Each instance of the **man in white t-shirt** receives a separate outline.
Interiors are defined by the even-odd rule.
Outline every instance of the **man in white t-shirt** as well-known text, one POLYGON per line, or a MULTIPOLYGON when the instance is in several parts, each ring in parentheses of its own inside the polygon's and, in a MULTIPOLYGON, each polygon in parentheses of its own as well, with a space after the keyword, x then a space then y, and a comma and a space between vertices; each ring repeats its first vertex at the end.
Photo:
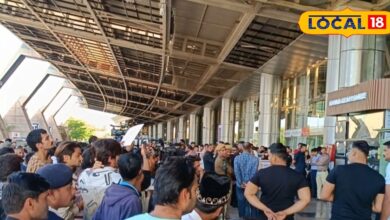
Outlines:
POLYGON ((119 143, 112 139, 102 139, 97 141, 92 144, 92 150, 95 156, 96 161, 100 162, 102 164, 102 168, 90 168, 83 171, 80 175, 78 181, 78 186, 84 202, 84 220, 91 220, 97 208, 99 207, 104 196, 105 190, 113 183, 117 183, 117 184, 121 181, 121 177, 117 169, 117 160, 121 152, 121 147, 119 143))
MULTIPOLYGON (((387 165, 386 172, 385 182, 386 181, 385 195, 382 209, 381 220, 386 220, 390 219, 390 163, 387 165)), ((384 156, 386 161, 389 162, 390 162, 390 141, 388 141, 384 143, 384 156)))

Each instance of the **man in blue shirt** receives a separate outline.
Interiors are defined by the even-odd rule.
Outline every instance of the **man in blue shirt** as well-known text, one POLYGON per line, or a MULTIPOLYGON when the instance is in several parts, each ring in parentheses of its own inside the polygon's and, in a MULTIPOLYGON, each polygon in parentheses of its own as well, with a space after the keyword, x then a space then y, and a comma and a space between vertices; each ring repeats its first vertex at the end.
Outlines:
POLYGON ((259 216, 259 211, 255 208, 250 205, 244 196, 244 192, 246 185, 250 180, 256 173, 258 167, 259 161, 257 157, 252 154, 252 144, 246 142, 243 146, 243 151, 240 155, 235 158, 234 163, 234 171, 236 178, 236 190, 237 200, 239 212, 239 217, 242 218, 255 217, 259 216))
POLYGON ((306 164, 305 153, 307 149, 307 145, 302 143, 299 143, 298 146, 298 152, 294 157, 295 166, 295 170, 299 173, 304 174, 302 175, 306 176, 306 169, 305 171, 306 164))

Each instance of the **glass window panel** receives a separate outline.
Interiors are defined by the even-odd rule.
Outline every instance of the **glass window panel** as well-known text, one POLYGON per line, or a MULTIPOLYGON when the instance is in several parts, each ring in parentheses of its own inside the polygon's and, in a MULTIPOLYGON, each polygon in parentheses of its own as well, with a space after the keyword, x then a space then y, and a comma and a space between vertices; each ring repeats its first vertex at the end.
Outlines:
POLYGON ((384 112, 375 112, 377 113, 372 113, 353 116, 349 116, 349 138, 354 139, 371 139, 369 138, 377 139, 379 134, 379 132, 375 130, 377 129, 381 129, 383 127, 384 123, 384 112))
POLYGON ((70 95, 72 91, 72 89, 70 89, 66 88, 66 89, 61 90, 59 94, 57 95, 53 101, 49 106, 44 113, 44 115, 47 119, 48 118, 53 115, 54 115, 57 110, 63 105, 70 95))
POLYGON ((0 98, 1 102, 0 109, 0 114, 5 115, 14 104, 22 97, 26 99, 33 91, 38 84, 43 79, 50 64, 44 61, 31 58, 26 58, 19 66, 8 80, 3 86, 0 90, 0 98))
POLYGON ((0 24, 0 34, 2 43, 0 43, 0 51, 2 51, 0 54, 0 78, 2 78, 5 74, 8 69, 17 58, 18 55, 19 57, 19 53, 18 53, 20 49, 23 44, 24 43, 11 32, 6 28, 0 24))
POLYGON ((26 107, 27 114, 31 117, 41 108, 42 108, 50 102, 54 97, 58 91, 62 86, 65 80, 64 78, 50 76, 36 93, 30 100, 27 104, 26 107))

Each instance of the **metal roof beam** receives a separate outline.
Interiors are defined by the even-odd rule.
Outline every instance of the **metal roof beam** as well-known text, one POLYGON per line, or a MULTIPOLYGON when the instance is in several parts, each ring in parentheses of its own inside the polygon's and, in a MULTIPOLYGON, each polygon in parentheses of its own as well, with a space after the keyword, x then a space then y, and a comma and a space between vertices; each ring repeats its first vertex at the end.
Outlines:
MULTIPOLYGON (((103 36, 99 35, 93 33, 67 27, 57 26, 50 24, 45 23, 44 26, 41 22, 19 17, 12 16, 7 14, 0 13, 0 20, 7 22, 15 23, 21 25, 33 27, 39 29, 43 29, 47 31, 49 29, 57 33, 64 34, 76 37, 83 38, 94 41, 102 43, 107 43, 103 36), (46 28, 45 26, 46 24, 50 28, 46 28)), ((108 37, 109 43, 113 45, 131 49, 138 50, 150 53, 161 55, 163 49, 159 48, 156 48, 140 44, 137 44, 129 41, 108 37)))
MULTIPOLYGON (((133 91, 130 89, 126 91, 130 94, 130 95, 141 96, 139 97, 149 98, 153 98, 154 96, 150 94, 142 93, 133 91)), ((162 97, 157 97, 157 99, 162 101, 169 102, 180 103, 181 101, 173 99, 170 99, 162 97)), ((117 88, 106 85, 102 85, 102 87, 108 89, 120 92, 127 92, 124 90, 120 88, 117 88)), ((72 78, 71 81, 73 81, 90 85, 93 85, 93 83, 89 81, 86 81, 79 79, 72 78)), ((189 106, 196 107, 200 107, 200 106, 195 104, 187 103, 189 106)))
POLYGON ((320 8, 312 6, 308 6, 293 2, 285 0, 255 0, 258 2, 273 5, 280 6, 297 10, 304 12, 305 11, 318 10, 325 10, 322 8, 320 8))
MULTIPOLYGON (((257 12, 261 8, 261 4, 257 3, 255 7, 251 7, 251 9, 246 11, 241 18, 239 23, 235 27, 226 41, 224 46, 221 51, 217 59, 217 64, 211 66, 208 70, 199 80, 194 90, 188 98, 184 101, 175 106, 172 110, 173 111, 189 101, 203 88, 206 84, 217 72, 223 62, 239 40, 256 16, 257 12)), ((160 118, 159 116, 154 119, 160 118)))
MULTIPOLYGON (((170 57, 166 56, 166 52, 167 46, 170 40, 171 10, 171 0, 166 0, 161 2, 160 10, 162 10, 162 21, 163 25, 162 36, 162 40, 163 40, 162 44, 161 63, 161 67, 159 83, 155 94, 152 101, 151 102, 147 108, 141 113, 139 114, 141 115, 145 112, 151 108, 157 97, 159 93, 162 86, 165 75, 167 65, 166 65, 170 57)), ((137 118, 136 116, 135 119, 137 118)))
MULTIPOLYGON (((168 107, 162 106, 157 104, 153 104, 154 109, 155 108, 158 108, 162 110, 167 111, 171 109, 168 107)), ((98 93, 88 90, 83 89, 79 89, 79 91, 83 93, 87 93, 93 95, 98 95, 98 93)), ((147 103, 139 102, 135 101, 130 99, 130 100, 127 102, 132 103, 139 105, 148 106, 148 104, 147 103)), ((112 99, 116 99, 122 101, 126 101, 123 98, 110 95, 105 96, 112 99)), ((176 114, 184 114, 184 112, 180 111, 181 112, 176 114)), ((157 111, 156 113, 158 113, 157 111)))
MULTIPOLYGON (((83 64, 74 54, 72 50, 68 48, 64 42, 62 40, 46 22, 45 24, 45 22, 38 12, 35 11, 33 7, 29 4, 28 0, 22 0, 23 3, 28 10, 38 19, 42 26, 54 36, 57 40, 63 44, 63 47, 67 49, 70 54, 72 54, 77 61, 82 67, 83 65, 83 64)), ((103 92, 91 74, 87 69, 87 71, 88 75, 90 76, 99 90, 105 103, 106 103, 103 92)), ((105 111, 106 105, 106 104, 105 104, 104 109, 105 111)))
POLYGON ((212 6, 225 9, 234 11, 243 12, 249 11, 253 9, 253 6, 248 4, 239 3, 227 0, 186 0, 188 1, 196 3, 205 5, 212 6))
MULTIPOLYGON (((125 79, 129 81, 131 83, 138 83, 146 85, 155 86, 159 85, 158 84, 158 83, 150 81, 132 77, 125 76, 125 79)), ((85 69, 84 67, 66 63, 64 62, 54 61, 50 60, 49 62, 50 62, 54 65, 67 67, 77 69, 81 71, 86 71, 86 67, 85 69)), ((172 90, 176 91, 187 92, 192 92, 192 90, 181 88, 175 87, 171 85, 167 84, 162 84, 162 89, 172 90)), ((90 72, 96 73, 103 77, 116 78, 121 79, 117 76, 113 75, 109 75, 99 70, 88 68, 90 72)), ((217 97, 217 95, 201 93, 198 94, 206 96, 213 98, 217 97)), ((65 71, 64 74, 68 74, 65 71)), ((71 80, 73 79, 68 79, 71 80)))
MULTIPOLYGON (((96 102, 100 103, 101 101, 100 99, 96 99, 91 97, 89 97, 85 99, 92 101, 96 103, 96 102)), ((124 111, 124 115, 138 116, 137 115, 139 114, 134 113, 130 113, 126 111, 124 111)), ((139 111, 143 111, 134 107, 128 106, 127 105, 127 110, 130 109, 132 109, 136 111, 138 110, 139 111)), ((143 115, 140 117, 146 117, 151 119, 152 117, 147 115, 143 115)), ((150 112, 150 114, 160 114, 162 113, 154 112, 150 112)), ((117 114, 117 112, 111 111, 112 112, 116 114, 117 114)))
MULTIPOLYGON (((104 38, 108 48, 110 52, 114 59, 115 63, 116 64, 122 79, 123 83, 124 89, 127 90, 127 83, 124 76, 123 71, 121 68, 121 66, 118 61, 118 58, 114 52, 112 47, 109 42, 108 38, 102 25, 99 19, 96 15, 94 10, 93 10, 89 1, 84 1, 85 4, 95 22, 99 28, 101 33, 104 38)), ((126 97, 124 107, 123 109, 127 107, 129 99, 128 97, 128 93, 126 93, 125 96, 126 97)), ((119 114, 120 116, 123 111, 122 111, 119 114)))

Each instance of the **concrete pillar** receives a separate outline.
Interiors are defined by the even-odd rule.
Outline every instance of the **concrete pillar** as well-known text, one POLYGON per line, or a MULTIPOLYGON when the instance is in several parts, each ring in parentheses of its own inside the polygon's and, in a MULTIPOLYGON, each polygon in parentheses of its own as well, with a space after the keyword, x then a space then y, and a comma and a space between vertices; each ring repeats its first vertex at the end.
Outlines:
POLYGON ((158 125, 157 123, 157 139, 163 138, 161 139, 165 138, 163 136, 163 123, 159 123, 158 125))
POLYGON ((217 140, 220 141, 227 142, 231 142, 233 138, 232 134, 233 126, 231 118, 231 116, 232 106, 234 109, 234 107, 230 98, 222 98, 221 117, 221 140, 217 140))
POLYGON ((261 76, 260 88, 259 107, 259 145, 269 146, 270 144, 279 140, 279 104, 279 99, 281 83, 280 77, 267 74, 263 73, 261 76))
POLYGON ((3 119, 2 118, 0 114, 0 136, 1 140, 3 140, 9 137, 8 135, 7 128, 7 127, 3 119))
MULTIPOLYGON (((382 78, 386 64, 385 52, 386 44, 386 36, 376 35, 368 35, 364 36, 360 35, 355 35, 348 38, 337 35, 329 36, 327 72, 327 77, 326 94, 347 87, 353 86, 362 82, 370 80, 382 78)), ((325 126, 324 144, 335 144, 336 122, 336 117, 325 117, 324 127, 325 126)))
POLYGON ((7 126, 8 137, 13 138, 17 136, 20 137, 27 137, 28 134, 32 129, 31 123, 26 111, 21 104, 20 101, 16 101, 15 103, 10 109, 4 116, 3 118, 4 122, 7 126))
MULTIPOLYGON (((31 121, 32 125, 34 125, 38 124, 39 126, 39 128, 46 129, 44 130, 49 131, 49 130, 49 126, 42 112, 39 111, 35 113, 33 117, 32 117, 30 121, 31 121)), ((53 134, 50 134, 50 131, 49 134, 51 135, 53 134)))
POLYGON ((148 128, 148 133, 149 139, 152 139, 153 137, 153 130, 152 132, 153 128, 152 125, 149 125, 148 128))
POLYGON ((249 99, 245 101, 245 114, 244 133, 244 140, 247 142, 251 142, 253 141, 254 125, 254 119, 255 113, 254 104, 254 100, 253 98, 249 98, 249 99))
POLYGON ((184 122, 184 118, 185 120, 184 116, 180 116, 182 117, 179 117, 178 124, 177 142, 178 142, 182 139, 185 139, 185 135, 184 122))
POLYGON ((170 143, 172 143, 173 139, 173 132, 172 121, 170 120, 168 121, 167 122, 167 128, 166 132, 167 134, 166 138, 167 136, 166 140, 167 139, 166 141, 170 143))
MULTIPOLYGON (((341 37, 340 35, 330 35, 328 42, 328 53, 327 70, 327 74, 326 93, 329 93, 338 90, 339 84, 340 61, 341 37)), ((324 124, 324 144, 335 144, 336 124, 336 117, 325 117, 324 124)))
POLYGON ((153 139, 157 139, 157 125, 155 124, 153 124, 153 139))
POLYGON ((190 143, 193 142, 197 143, 198 141, 198 122, 198 117, 195 113, 191 113, 189 117, 190 124, 189 127, 189 135, 190 135, 189 139, 190 143))
POLYGON ((217 132, 215 118, 216 120, 216 112, 215 110, 211 110, 211 114, 210 119, 211 120, 210 127, 210 140, 209 144, 213 143, 213 144, 217 142, 215 137, 217 132))
POLYGON ((212 142, 211 136, 212 134, 212 126, 211 128, 212 122, 212 109, 209 107, 204 107, 203 116, 203 121, 202 138, 202 144, 208 144, 212 142))
POLYGON ((310 82, 310 78, 311 70, 308 68, 306 72, 306 75, 302 76, 297 80, 299 80, 300 88, 297 95, 298 104, 297 107, 297 117, 298 115, 297 126, 299 128, 303 128, 307 126, 307 121, 309 108, 309 104, 310 82))
POLYGON ((67 140, 67 137, 65 129, 62 127, 58 126, 53 116, 50 116, 47 121, 48 123, 49 129, 48 129, 51 134, 54 141, 60 141, 67 140))
MULTIPOLYGON (((365 36, 361 35, 354 35, 348 38, 342 37, 334 38, 334 41, 340 43, 339 50, 327 51, 334 53, 328 55, 336 56, 338 52, 340 61, 339 72, 333 72, 343 74, 338 74, 339 78, 339 88, 349 87, 365 81, 381 78, 386 65, 385 51, 386 45, 386 37, 378 35, 369 35, 365 36)), ((336 49, 336 47, 332 48, 336 49)))

